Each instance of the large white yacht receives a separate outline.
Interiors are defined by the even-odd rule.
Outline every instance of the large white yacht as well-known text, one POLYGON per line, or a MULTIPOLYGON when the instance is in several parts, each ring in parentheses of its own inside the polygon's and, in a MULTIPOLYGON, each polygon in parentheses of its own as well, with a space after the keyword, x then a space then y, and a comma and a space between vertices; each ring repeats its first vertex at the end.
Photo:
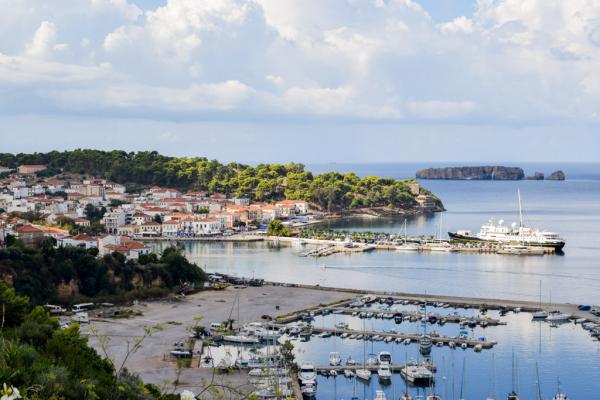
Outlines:
POLYGON ((500 220, 496 222, 495 218, 490 219, 488 223, 482 226, 479 232, 475 233, 467 230, 461 230, 454 232, 447 232, 453 241, 464 242, 483 242, 506 245, 518 245, 548 247, 553 248, 557 251, 561 251, 566 243, 564 239, 560 238, 558 233, 525 226, 523 220, 520 192, 519 193, 519 223, 514 222, 509 226, 505 225, 504 221, 500 220))

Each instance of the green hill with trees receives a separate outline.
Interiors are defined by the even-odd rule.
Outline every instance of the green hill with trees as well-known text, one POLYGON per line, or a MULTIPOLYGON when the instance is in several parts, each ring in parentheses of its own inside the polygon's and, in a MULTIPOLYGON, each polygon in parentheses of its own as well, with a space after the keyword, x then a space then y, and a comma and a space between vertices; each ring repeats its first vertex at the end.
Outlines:
MULTIPOLYGON (((331 172, 317 175, 305 170, 304 165, 296 163, 280 164, 262 164, 253 166, 236 163, 223 164, 217 161, 201 157, 185 158, 164 156, 155 151, 143 152, 105 151, 80 149, 71 151, 27 154, 0 153, 0 165, 15 168, 23 164, 44 164, 49 167, 39 176, 50 176, 65 172, 83 174, 103 178, 135 188, 156 185, 184 190, 202 190, 249 198, 259 201, 274 201, 284 199, 305 200, 326 211, 334 212, 365 208, 388 207, 396 209, 413 210, 417 204, 408 184, 415 181, 376 177, 360 177, 353 173, 331 172)), ((443 208, 441 202, 426 189, 421 188, 419 194, 432 195, 439 209, 443 208)))

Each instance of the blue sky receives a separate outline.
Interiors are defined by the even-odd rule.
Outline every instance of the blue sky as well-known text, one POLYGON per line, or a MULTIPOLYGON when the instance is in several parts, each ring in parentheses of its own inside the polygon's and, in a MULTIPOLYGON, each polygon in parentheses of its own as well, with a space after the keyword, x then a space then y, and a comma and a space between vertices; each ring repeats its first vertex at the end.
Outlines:
POLYGON ((333 161, 600 161, 600 142, 596 137, 600 113, 600 8, 585 0, 327 0, 56 0, 50 5, 44 0, 0 1, 0 137, 3 151, 39 151, 80 147, 119 148, 130 150, 155 149, 174 155, 204 155, 225 160, 326 162, 333 161))

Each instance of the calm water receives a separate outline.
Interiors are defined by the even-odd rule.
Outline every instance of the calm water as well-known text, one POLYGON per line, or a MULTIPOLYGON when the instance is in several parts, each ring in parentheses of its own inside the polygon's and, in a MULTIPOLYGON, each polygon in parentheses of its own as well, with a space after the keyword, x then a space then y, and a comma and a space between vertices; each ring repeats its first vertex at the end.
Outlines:
MULTIPOLYGON (((544 299, 563 302, 600 304, 600 165, 522 165, 528 174, 538 171, 549 173, 560 168, 566 172, 568 180, 563 182, 539 181, 504 182, 464 181, 426 181, 420 182, 439 196, 447 209, 446 213, 409 219, 407 231, 411 235, 436 235, 442 225, 442 232, 459 229, 476 230, 492 216, 512 223, 518 218, 516 191, 521 190, 527 223, 558 232, 568 241, 563 255, 526 257, 468 254, 418 254, 378 251, 367 254, 336 255, 321 259, 298 257, 306 249, 287 245, 275 246, 265 243, 186 243, 185 247, 188 257, 209 271, 249 277, 254 276, 269 280, 366 289, 537 300, 539 284, 542 280, 544 299)), ((479 352, 433 348, 434 360, 440 369, 436 376, 437 390, 446 399, 459 398, 463 359, 466 363, 464 391, 467 399, 484 399, 492 388, 492 352, 495 356, 497 398, 504 398, 511 387, 511 354, 517 354, 519 369, 519 387, 522 399, 531 400, 536 398, 535 362, 539 364, 540 380, 544 399, 550 399, 554 393, 558 374, 571 399, 600 399, 600 347, 581 328, 571 324, 552 329, 546 324, 532 323, 528 314, 505 316, 508 325, 473 333, 500 342, 494 350, 479 352)), ((362 360, 362 342, 313 338, 308 344, 296 342, 299 359, 327 365, 328 353, 335 348, 345 357, 350 354, 357 360, 362 360)), ((361 175, 376 175, 400 178, 412 177, 418 168, 436 165, 398 164, 373 164, 359 165, 328 164, 307 167, 313 171, 354 171, 361 175)), ((328 227, 342 229, 402 232, 403 219, 355 219, 335 222, 328 227)), ((335 379, 319 378, 319 399, 350 399, 352 392, 352 382, 340 375, 335 379)), ((395 361, 417 357, 417 347, 392 344, 374 343, 373 351, 378 352, 384 348, 392 351, 395 361)), ((379 384, 374 376, 369 386, 357 385, 358 398, 373 398, 379 384)), ((385 388, 390 399, 393 389, 398 397, 404 387, 400 376, 395 376, 394 385, 385 388)), ((449 324, 439 330, 446 334, 457 335, 459 326, 449 324)), ((416 331, 418 327, 402 322, 399 331, 416 331)), ((325 321, 317 320, 316 324, 333 324, 329 315, 325 321)), ((394 321, 377 321, 382 329, 394 321)), ((167 244, 156 244, 158 250, 167 244)))
MULTIPOLYGON (((304 249, 283 245, 278 247, 263 243, 244 244, 224 243, 207 244, 193 242, 185 245, 188 256, 208 271, 221 272, 242 276, 256 276, 270 280, 366 289, 391 290, 454 295, 491 296, 502 298, 538 299, 539 280, 543 284, 545 298, 555 301, 600 304, 600 165, 574 165, 560 166, 566 171, 569 180, 563 182, 541 181, 500 182, 470 181, 426 181, 420 182, 441 197, 448 212, 409 219, 407 228, 409 235, 437 235, 441 226, 445 237, 447 230, 466 229, 476 230, 492 216, 510 222, 518 219, 517 188, 521 189, 527 222, 532 225, 559 232, 567 241, 563 255, 520 257, 502 255, 402 253, 379 251, 368 254, 336 255, 321 259, 297 257, 304 249)), ((365 165, 341 165, 309 166, 313 171, 321 172, 337 166, 340 171, 355 170, 362 175, 375 174, 400 178, 414 175, 414 171, 423 166, 408 164, 369 164, 365 165)), ((329 227, 340 229, 358 229, 402 233, 403 219, 354 219, 332 222, 329 227)), ((534 165, 525 167, 528 174, 538 170, 548 173, 559 168, 559 166, 534 165)))
MULTIPOLYGON (((504 398, 513 387, 512 376, 512 357, 514 353, 516 362, 514 386, 522 399, 532 400, 537 398, 536 362, 538 367, 542 399, 551 399, 557 388, 557 377, 561 382, 561 388, 568 393, 570 399, 598 399, 600 368, 599 358, 600 350, 599 342, 592 340, 581 327, 574 324, 565 324, 554 328, 543 322, 532 322, 529 313, 513 314, 500 318, 497 313, 489 313, 492 317, 501 319, 508 325, 470 330, 469 335, 499 341, 494 349, 477 353, 470 349, 465 350, 434 346, 431 356, 438 369, 435 375, 435 391, 445 399, 460 399, 461 388, 465 399, 504 398), (463 362, 465 371, 463 380, 463 362)), ((344 362, 350 354, 358 363, 363 361, 365 352, 377 354, 383 350, 391 352, 393 363, 401 364, 407 359, 420 359, 417 343, 409 345, 379 342, 365 342, 331 337, 327 339, 314 337, 308 342, 294 341, 297 360, 311 361, 318 365, 328 365, 329 351, 339 351, 344 362)), ((355 390, 353 381, 341 375, 335 378, 318 377, 318 393, 320 399, 351 399, 354 389, 360 399, 373 399, 377 390, 383 389, 390 400, 395 391, 396 400, 405 389, 404 381, 399 374, 395 374, 391 384, 383 386, 378 382, 377 375, 373 374, 370 383, 366 385, 357 381, 355 390)), ((392 320, 365 320, 366 330, 389 331, 393 329, 399 332, 410 333, 423 331, 420 322, 412 323, 405 321, 398 325, 392 320)), ((330 315, 315 319, 314 325, 318 327, 333 327, 337 321, 346 321, 352 329, 363 330, 363 320, 352 316, 330 315)), ((435 330, 443 335, 454 336, 460 334, 458 324, 447 324, 442 327, 429 324, 428 331, 435 330)), ((475 310, 457 310, 461 315, 470 316, 477 315, 475 310)), ((411 395, 424 394, 424 389, 409 387, 411 395)), ((453 309, 439 309, 442 314, 453 313, 453 309)))

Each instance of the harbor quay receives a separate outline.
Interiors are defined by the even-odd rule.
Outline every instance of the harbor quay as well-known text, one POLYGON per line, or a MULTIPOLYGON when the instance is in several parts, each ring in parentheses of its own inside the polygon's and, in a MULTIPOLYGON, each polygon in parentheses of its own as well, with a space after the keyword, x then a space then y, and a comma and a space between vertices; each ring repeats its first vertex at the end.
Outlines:
MULTIPOLYGON (((198 392, 209 382, 217 381, 222 385, 253 393, 261 389, 255 385, 257 377, 250 374, 254 367, 240 361, 254 351, 248 344, 227 342, 227 336, 215 333, 195 342, 190 350, 190 362, 182 364, 174 351, 183 343, 188 343, 193 326, 200 324, 207 328, 232 320, 231 341, 248 336, 248 326, 277 331, 277 340, 272 342, 274 355, 285 340, 302 340, 302 334, 308 334, 316 338, 325 333, 339 339, 356 337, 354 342, 383 340, 387 338, 394 344, 409 339, 410 343, 417 345, 422 334, 418 331, 396 332, 378 329, 363 330, 344 326, 319 326, 322 322, 311 324, 311 318, 326 317, 360 319, 360 313, 371 311, 373 320, 386 318, 379 307, 388 303, 403 307, 402 316, 419 320, 428 316, 447 317, 447 324, 474 323, 480 328, 482 320, 500 328, 502 324, 497 318, 485 317, 486 311, 491 310, 512 313, 532 313, 541 310, 558 310, 580 324, 600 324, 600 318, 578 309, 577 305, 561 303, 541 303, 503 299, 463 297, 412 293, 384 292, 271 282, 265 282, 263 286, 231 285, 222 290, 206 290, 175 300, 162 300, 137 303, 128 308, 134 311, 131 318, 104 318, 90 311, 90 324, 82 325, 82 333, 88 335, 91 345, 99 352, 105 352, 119 366, 128 355, 125 365, 128 369, 137 373, 146 381, 175 392, 186 389, 198 392), (452 313, 451 309, 477 310, 478 316, 461 316, 452 313), (143 339, 141 346, 137 351, 127 355, 132 342, 143 339), (437 309, 429 313, 421 307, 429 307, 437 309), (144 328, 150 328, 151 334, 146 336, 144 328), (365 339, 356 339, 359 333, 365 339)), ((438 341, 447 348, 452 341, 459 349, 464 342, 464 349, 492 349, 496 344, 494 338, 459 337, 437 336, 433 330, 430 334, 435 347, 438 341)), ((356 365, 348 367, 315 363, 315 372, 331 374, 335 370, 349 374, 360 368, 356 365)), ((291 396, 300 396, 295 376, 291 369, 288 378, 291 396)), ((405 365, 397 360, 392 364, 391 373, 400 372, 405 365)), ((375 373, 377 368, 371 364, 367 369, 375 373)), ((296 362, 300 362, 303 355, 297 355, 296 362)), ((268 341, 261 346, 270 346, 268 341)))

